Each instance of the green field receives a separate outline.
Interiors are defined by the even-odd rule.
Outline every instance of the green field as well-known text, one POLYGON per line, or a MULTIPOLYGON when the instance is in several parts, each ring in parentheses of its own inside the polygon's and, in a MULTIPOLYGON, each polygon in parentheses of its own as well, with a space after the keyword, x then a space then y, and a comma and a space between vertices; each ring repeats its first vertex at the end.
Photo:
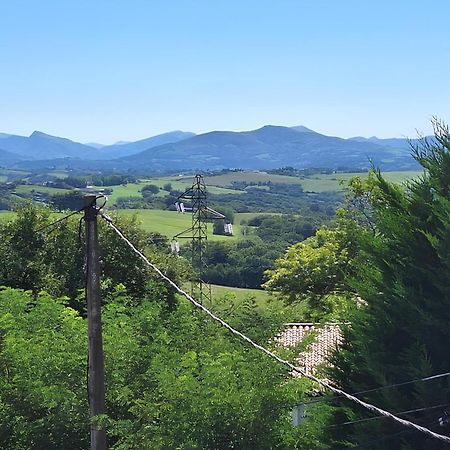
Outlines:
POLYGON ((247 222, 252 219, 258 216, 273 216, 280 215, 283 213, 278 213, 266 212, 262 213, 259 212, 255 213, 235 213, 234 216, 234 223, 238 225, 242 224, 243 220, 247 222))
POLYGON ((51 194, 66 194, 70 192, 72 190, 56 188, 46 186, 38 185, 18 185, 14 191, 18 194, 28 194, 34 192, 46 193, 51 194))
MULTIPOLYGON (((179 233, 185 230, 191 226, 192 217, 190 213, 181 214, 174 211, 146 209, 120 209, 115 211, 119 216, 130 217, 136 215, 143 229, 149 232, 158 232, 170 238, 179 233)), ((212 224, 208 224, 208 239, 215 240, 231 240, 242 237, 242 231, 243 227, 241 225, 242 221, 247 221, 257 216, 264 215, 275 215, 278 213, 235 213, 233 226, 234 236, 228 236, 212 235, 212 224)))
POLYGON ((225 187, 230 187, 233 182, 238 182, 242 181, 249 182, 266 182, 290 184, 302 184, 302 179, 298 177, 293 177, 281 175, 271 174, 264 172, 228 172, 230 173, 212 176, 207 176, 204 178, 206 185, 225 187))
MULTIPOLYGON (((129 217, 136 215, 143 229, 149 232, 157 232, 171 238, 175 235, 187 229, 192 225, 192 218, 191 213, 181 214, 174 211, 162 210, 138 209, 140 210, 126 209, 115 210, 119 216, 129 217)), ((208 239, 215 240, 232 240, 242 236, 241 232, 241 228, 238 224, 234 226, 234 236, 228 236, 212 235, 212 224, 208 224, 208 239)), ((183 244, 183 240, 180 238, 180 244, 183 244)))
POLYGON ((15 180, 13 179, 23 178, 27 177, 30 173, 30 172, 20 170, 10 169, 0 169, 0 182, 5 182, 15 180))
MULTIPOLYGON (((148 179, 142 180, 137 183, 129 183, 126 185, 108 187, 108 189, 112 189, 112 193, 108 197, 110 204, 114 204, 119 197, 141 197, 141 190, 145 185, 152 184, 162 188, 165 184, 170 183, 173 189, 183 192, 189 188, 192 180, 186 180, 186 182, 178 181, 168 178, 159 178, 157 179, 148 179)), ((215 194, 243 194, 243 192, 232 189, 223 188, 214 186, 208 186, 208 191, 215 194)), ((161 191, 155 196, 162 197, 169 193, 166 191, 161 191)))
POLYGON ((69 176, 69 172, 64 170, 54 170, 46 173, 47 175, 52 176, 63 179, 68 177, 69 176))
MULTIPOLYGON (((152 179, 146 180, 145 184, 154 184, 162 188, 165 184, 170 183, 173 190, 185 191, 191 186, 193 181, 193 177, 180 178, 178 177, 167 177, 163 178, 152 179)), ((242 194, 242 191, 227 188, 216 185, 207 186, 208 192, 215 194, 242 194)))
MULTIPOLYGON (((16 216, 16 212, 14 211, 10 211, 0 210, 0 221, 6 221, 14 219, 16 216)), ((49 216, 55 220, 63 217, 68 213, 66 212, 51 212, 49 216)))
MULTIPOLYGON (((170 238, 191 226, 191 221, 192 217, 190 213, 182 214, 173 211, 142 209, 136 210, 128 209, 113 210, 113 216, 116 212, 119 216, 130 217, 136 215, 143 229, 148 232, 158 232, 170 238)), ((240 225, 243 220, 247 221, 256 216, 262 215, 262 213, 235 213, 234 236, 221 236, 212 234, 212 224, 208 224, 208 238, 212 240, 233 240, 242 236, 242 228, 240 225)), ((16 213, 12 211, 0 211, 0 220, 7 220, 13 218, 16 213)), ((56 216, 64 214, 62 213, 51 213, 56 216)), ((180 240, 181 245, 184 242, 180 240)))
MULTIPOLYGON (((232 183, 242 181, 250 183, 267 182, 287 184, 298 184, 302 185, 305 191, 314 192, 323 192, 338 191, 342 190, 342 182, 348 181, 351 177, 358 176, 364 177, 366 173, 346 173, 324 174, 319 174, 303 177, 295 177, 273 174, 269 174, 265 172, 229 172, 231 173, 205 177, 205 181, 207 185, 226 187, 230 187, 232 183)), ((383 175, 387 180, 400 183, 418 176, 421 173, 417 171, 407 171, 399 172, 384 172, 383 175)))
POLYGON ((215 297, 221 297, 225 295, 232 295, 238 300, 242 300, 249 297, 254 297, 257 302, 261 304, 265 304, 273 297, 270 292, 259 289, 250 289, 230 287, 227 286, 211 285, 211 290, 213 301, 215 297))
MULTIPOLYGON (((350 173, 318 174, 306 177, 295 177, 272 174, 264 172, 230 172, 230 173, 213 176, 205 176, 205 182, 209 193, 216 194, 226 194, 245 195, 245 191, 230 188, 233 181, 282 183, 287 184, 301 184, 306 192, 322 192, 341 191, 345 182, 355 175, 364 177, 365 173, 350 173)), ((108 195, 108 205, 114 205, 119 197, 135 197, 142 198, 141 190, 145 185, 154 184, 161 188, 169 182, 174 190, 186 191, 192 182, 193 177, 167 177, 165 178, 145 179, 135 183, 110 187, 112 193, 108 195)), ((39 185, 18 185, 16 189, 17 194, 29 194, 33 192, 38 192, 52 194, 64 194, 70 192, 70 190, 55 188, 39 185)), ((420 172, 388 172, 382 173, 387 180, 400 183, 418 176, 420 172)), ((162 198, 169 193, 162 190, 155 195, 162 198)), ((0 182, 6 181, 8 175, 0 173, 0 182)))

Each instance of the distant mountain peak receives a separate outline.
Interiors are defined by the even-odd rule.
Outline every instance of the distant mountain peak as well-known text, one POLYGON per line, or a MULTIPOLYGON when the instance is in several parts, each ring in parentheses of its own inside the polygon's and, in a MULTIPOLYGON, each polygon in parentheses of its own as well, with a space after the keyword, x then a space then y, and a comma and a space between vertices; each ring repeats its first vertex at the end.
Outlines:
POLYGON ((31 139, 41 138, 45 139, 58 140, 68 140, 68 139, 55 136, 36 130, 28 137, 31 139))
POLYGON ((47 137, 51 136, 49 135, 37 130, 36 130, 32 132, 29 137, 31 138, 36 137, 47 137))
POLYGON ((304 126, 300 125, 298 126, 289 127, 292 129, 299 132, 308 132, 315 133, 315 131, 308 128, 304 126))

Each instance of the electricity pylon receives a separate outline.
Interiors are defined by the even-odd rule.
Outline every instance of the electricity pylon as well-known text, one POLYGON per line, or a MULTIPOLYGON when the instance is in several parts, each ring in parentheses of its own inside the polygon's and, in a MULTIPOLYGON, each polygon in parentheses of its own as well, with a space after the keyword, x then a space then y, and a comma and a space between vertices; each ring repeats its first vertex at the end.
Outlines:
POLYGON ((208 207, 207 192, 202 174, 196 174, 192 186, 179 196, 176 206, 178 212, 183 213, 187 211, 192 211, 192 226, 182 232, 175 235, 173 239, 180 238, 186 238, 191 239, 191 250, 192 254, 191 258, 192 266, 196 273, 194 278, 191 282, 191 292, 192 296, 202 303, 211 301, 211 290, 209 285, 203 281, 206 265, 205 257, 207 246, 207 223, 208 219, 223 219, 225 216, 208 207), (184 206, 185 201, 190 203, 191 207, 184 206))

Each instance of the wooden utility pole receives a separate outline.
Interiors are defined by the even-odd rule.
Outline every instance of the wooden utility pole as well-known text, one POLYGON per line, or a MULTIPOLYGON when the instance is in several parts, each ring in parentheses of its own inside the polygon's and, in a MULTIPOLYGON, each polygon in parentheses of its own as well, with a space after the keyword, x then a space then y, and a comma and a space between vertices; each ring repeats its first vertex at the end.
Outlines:
MULTIPOLYGON (((88 343, 89 371, 88 388, 89 396, 90 416, 92 421, 98 415, 105 414, 105 395, 103 349, 102 340, 101 306, 100 283, 100 273, 98 249, 98 237, 97 220, 96 195, 84 195, 86 238, 86 269, 87 275, 86 292, 88 327, 88 343)), ((91 450, 107 450, 106 437, 106 430, 103 428, 91 423, 91 450)))

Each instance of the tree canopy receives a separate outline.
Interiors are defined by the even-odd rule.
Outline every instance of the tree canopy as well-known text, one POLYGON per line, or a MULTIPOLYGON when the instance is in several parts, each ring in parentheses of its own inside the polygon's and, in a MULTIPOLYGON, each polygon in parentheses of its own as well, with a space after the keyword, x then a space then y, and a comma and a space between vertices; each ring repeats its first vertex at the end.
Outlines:
MULTIPOLYGON (((313 239, 290 248, 271 275, 268 286, 278 289, 294 301, 342 287, 360 297, 351 310, 349 325, 342 325, 343 339, 341 347, 333 356, 326 377, 348 392, 370 391, 360 396, 366 401, 441 433, 450 435, 448 428, 439 427, 438 418, 444 416, 446 404, 450 403, 449 377, 443 377, 424 382, 408 383, 413 380, 450 371, 450 256, 450 134, 446 126, 435 122, 435 139, 419 142, 413 154, 425 170, 423 175, 402 187, 386 181, 379 172, 374 171, 368 181, 354 180, 350 187, 351 197, 343 213, 346 222, 337 223, 337 230, 320 230, 313 239), (348 220, 353 225, 350 243, 356 252, 349 252, 349 241, 337 239, 348 220)), ((341 399, 328 400, 335 409, 318 433, 329 448, 361 446, 376 449, 442 449, 444 443, 420 433, 409 430, 388 419, 374 418, 367 411, 341 399)))

